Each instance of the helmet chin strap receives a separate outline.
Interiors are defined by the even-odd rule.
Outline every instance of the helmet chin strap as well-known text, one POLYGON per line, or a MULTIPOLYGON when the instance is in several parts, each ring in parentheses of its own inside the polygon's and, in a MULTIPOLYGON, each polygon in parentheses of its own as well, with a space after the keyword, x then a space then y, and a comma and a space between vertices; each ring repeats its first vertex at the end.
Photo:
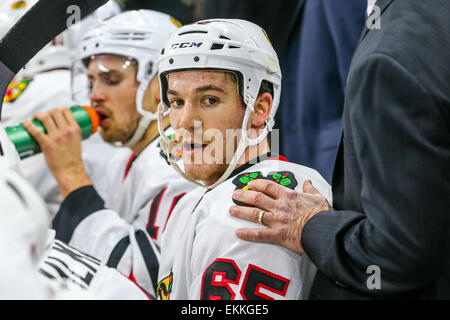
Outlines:
POLYGON ((137 110, 142 116, 139 121, 138 125, 133 135, 129 141, 122 145, 124 147, 128 147, 130 148, 140 141, 145 134, 151 122, 158 119, 157 114, 147 111, 143 109, 143 102, 145 91, 146 91, 151 80, 151 78, 149 77, 141 81, 136 94, 136 106, 137 110))
POLYGON ((137 127, 133 135, 130 140, 123 144, 123 147, 129 147, 129 148, 133 147, 136 143, 140 141, 146 132, 151 122, 157 119, 157 117, 154 113, 148 112, 146 112, 140 119, 137 127))
POLYGON ((174 148, 179 144, 168 139, 162 126, 164 114, 164 104, 161 102, 158 107, 158 127, 160 134, 160 144, 161 148, 166 155, 169 162, 179 174, 187 180, 196 185, 201 187, 205 187, 211 190, 226 180, 232 173, 235 169, 240 159, 250 145, 251 146, 257 145, 267 136, 268 132, 272 129, 274 122, 272 118, 269 118, 263 131, 256 139, 249 139, 246 129, 251 112, 255 109, 252 107, 248 107, 243 120, 242 129, 242 134, 236 150, 227 168, 220 178, 212 185, 207 186, 187 176, 186 173, 182 171, 172 156, 174 148))
POLYGON ((205 186, 209 189, 213 189, 214 188, 229 178, 229 177, 235 169, 239 162, 239 161, 244 154, 248 147, 257 145, 262 142, 272 128, 274 123, 271 117, 267 120, 266 125, 261 134, 257 138, 253 139, 249 138, 246 130, 250 115, 254 110, 253 106, 247 108, 243 121, 242 128, 242 134, 236 150, 230 163, 225 171, 219 179, 213 184, 209 186, 205 186))

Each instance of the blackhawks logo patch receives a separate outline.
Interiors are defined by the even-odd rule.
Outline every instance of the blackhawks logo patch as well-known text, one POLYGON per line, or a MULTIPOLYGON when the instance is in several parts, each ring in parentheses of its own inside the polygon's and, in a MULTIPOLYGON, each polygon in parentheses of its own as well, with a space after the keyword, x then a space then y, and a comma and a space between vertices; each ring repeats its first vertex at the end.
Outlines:
POLYGON ((31 79, 24 78, 24 79, 17 83, 10 83, 5 94, 3 101, 6 102, 14 102, 25 90, 28 86, 31 81, 31 79))
POLYGON ((12 3, 11 7, 13 10, 17 10, 24 9, 27 7, 27 2, 25 1, 16 1, 12 3))
MULTIPOLYGON (((236 188, 237 189, 248 190, 248 183, 253 180, 258 179, 263 179, 275 182, 283 186, 293 189, 298 185, 297 181, 295 178, 294 174, 288 171, 282 171, 278 172, 270 172, 266 177, 260 172, 249 172, 243 173, 235 177, 232 181, 236 188)), ((244 206, 248 206, 247 204, 237 201, 233 199, 233 202, 237 205, 244 206)))
POLYGON ((156 294, 158 299, 161 300, 169 300, 172 289, 173 279, 173 272, 170 272, 170 275, 163 279, 158 283, 156 294))

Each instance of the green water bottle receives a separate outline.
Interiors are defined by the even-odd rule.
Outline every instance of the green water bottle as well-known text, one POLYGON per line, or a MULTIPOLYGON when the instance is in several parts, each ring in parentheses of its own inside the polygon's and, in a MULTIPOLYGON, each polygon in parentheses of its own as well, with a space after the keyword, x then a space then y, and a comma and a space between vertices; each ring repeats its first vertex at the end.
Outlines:
MULTIPOLYGON (((24 127, 22 124, 12 127, 6 127, 5 130, 9 138, 13 143, 21 159, 24 159, 30 156, 40 153, 41 151, 40 147, 36 140, 32 137, 24 127)), ((99 123, 99 117, 93 108, 88 106, 74 106, 70 108, 75 118, 81 129, 82 135, 82 139, 86 139, 97 130, 99 123)), ((33 120, 32 123, 43 132, 47 133, 42 123, 37 120, 33 120)))

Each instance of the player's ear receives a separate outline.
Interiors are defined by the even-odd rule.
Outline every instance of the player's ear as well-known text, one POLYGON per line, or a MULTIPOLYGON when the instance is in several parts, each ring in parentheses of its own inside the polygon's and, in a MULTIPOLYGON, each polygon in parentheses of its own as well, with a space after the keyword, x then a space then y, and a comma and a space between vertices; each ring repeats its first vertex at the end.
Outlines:
POLYGON ((158 103, 159 104, 161 100, 160 89, 160 84, 158 74, 156 74, 152 80, 150 84, 154 86, 153 91, 154 89, 154 95, 155 99, 158 103))
POLYGON ((154 113, 157 111, 157 107, 160 102, 160 89, 158 76, 156 75, 150 82, 144 94, 144 100, 143 107, 144 109, 154 113))
POLYGON ((249 120, 250 126, 254 129, 260 129, 264 127, 266 121, 270 115, 273 103, 273 99, 272 95, 268 92, 260 93, 254 105, 254 111, 251 115, 249 120))

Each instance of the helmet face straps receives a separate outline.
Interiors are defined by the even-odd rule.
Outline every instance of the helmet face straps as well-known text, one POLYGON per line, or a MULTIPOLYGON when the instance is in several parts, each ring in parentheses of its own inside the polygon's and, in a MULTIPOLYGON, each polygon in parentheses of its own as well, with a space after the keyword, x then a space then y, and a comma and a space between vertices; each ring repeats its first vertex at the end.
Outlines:
MULTIPOLYGON (((281 87, 281 69, 279 65, 278 58, 264 30, 260 27, 250 22, 237 19, 209 19, 179 28, 171 37, 162 51, 158 65, 161 88, 161 104, 158 109, 159 115, 159 121, 161 121, 169 105, 167 98, 168 82, 167 77, 170 73, 188 70, 215 70, 230 71, 237 74, 239 93, 246 106, 246 110, 242 124, 242 133, 236 151, 225 172, 219 180, 207 188, 213 188, 228 178, 236 166, 239 160, 249 146, 259 145, 273 128, 275 114, 279 104, 281 87), (273 102, 271 112, 262 133, 258 137, 251 139, 247 132, 247 125, 263 81, 271 83, 273 87, 273 102)), ((182 171, 171 157, 171 152, 175 147, 174 142, 170 141, 159 126, 160 132, 168 159, 178 172, 182 171)), ((190 178, 183 172, 183 176, 197 185, 205 186, 190 178)))

